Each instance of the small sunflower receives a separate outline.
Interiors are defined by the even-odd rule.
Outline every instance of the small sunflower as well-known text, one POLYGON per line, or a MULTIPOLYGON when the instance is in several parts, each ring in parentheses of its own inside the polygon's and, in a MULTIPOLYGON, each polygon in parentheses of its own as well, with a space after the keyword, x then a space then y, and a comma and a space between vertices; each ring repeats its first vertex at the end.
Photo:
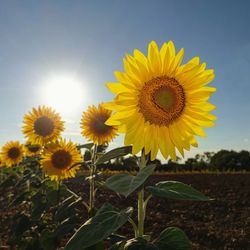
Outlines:
POLYGON ((23 132, 24 134, 32 144, 39 144, 43 145, 49 142, 53 142, 59 138, 61 133, 64 129, 64 123, 61 119, 60 115, 57 113, 52 109, 48 107, 43 106, 39 106, 37 109, 33 108, 31 112, 30 112, 24 116, 23 127, 23 132))
POLYGON ((25 155, 30 157, 39 155, 40 153, 41 155, 42 147, 40 144, 32 144, 29 142, 28 142, 24 145, 25 155))
POLYGON ((74 177, 77 171, 80 168, 79 165, 74 165, 82 161, 82 157, 75 144, 70 141, 66 143, 66 140, 61 140, 57 142, 57 143, 47 147, 44 152, 42 156, 41 165, 46 174, 50 177, 51 180, 55 180, 58 181, 63 179, 70 178, 74 177))
POLYGON ((23 152, 24 154, 23 147, 18 141, 11 141, 9 142, 8 142, 2 147, 1 156, 2 163, 8 167, 10 167, 21 162, 23 158, 23 152))
POLYGON ((3 167, 4 165, 2 160, 1 159, 1 153, 0 156, 0 167, 3 167))
POLYGON ((112 112, 109 110, 105 109, 102 105, 103 104, 99 104, 98 107, 94 106, 89 106, 86 112, 83 112, 81 123, 82 135, 91 141, 92 141, 96 144, 101 145, 107 143, 108 143, 114 138, 117 136, 117 127, 115 126, 110 126, 105 124, 106 120, 110 118, 112 112))
POLYGON ((134 50, 134 56, 128 55, 123 59, 125 72, 114 72, 118 82, 114 83, 108 83, 107 86, 116 96, 112 102, 106 103, 104 107, 115 112, 106 122, 107 125, 123 125, 125 134, 125 145, 132 145, 134 155, 144 148, 146 154, 150 153, 152 161, 155 159, 159 149, 166 160, 169 156, 174 160, 176 157, 176 148, 184 157, 184 150, 190 150, 190 146, 197 146, 197 142, 194 136, 201 136, 205 137, 205 133, 202 127, 213 127, 216 117, 208 112, 215 110, 215 106, 207 102, 211 94, 217 90, 215 88, 205 86, 214 79, 214 71, 211 69, 206 70, 206 63, 200 63, 199 57, 195 57, 185 64, 181 65, 184 54, 183 47, 177 54, 174 45, 172 41, 165 43, 159 50, 156 43, 153 40, 148 47, 148 55, 147 57, 138 50, 134 50))

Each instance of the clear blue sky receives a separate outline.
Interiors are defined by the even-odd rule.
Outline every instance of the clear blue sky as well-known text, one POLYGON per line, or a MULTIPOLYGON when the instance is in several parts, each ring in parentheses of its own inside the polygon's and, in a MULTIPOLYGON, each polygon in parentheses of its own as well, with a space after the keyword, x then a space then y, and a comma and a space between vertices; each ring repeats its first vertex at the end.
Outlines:
MULTIPOLYGON (((87 105, 110 100, 112 96, 103 84, 114 80, 113 71, 122 69, 122 58, 126 52, 131 52, 136 48, 146 52, 148 43, 153 40, 160 44, 171 39, 178 48, 185 47, 185 61, 198 54, 202 61, 206 61, 209 68, 215 68, 216 77, 212 84, 218 89, 210 101, 218 106, 214 113, 218 116, 217 126, 207 130, 207 139, 199 139, 199 149, 192 151, 191 155, 204 151, 215 151, 222 148, 239 150, 244 149, 250 150, 250 28, 249 1, 215 1, 184 0, 174 1, 121 0, 77 1, 72 0, 62 1, 1 1, 0 15, 0 146, 8 140, 24 140, 20 130, 23 115, 33 107, 42 104, 41 87, 45 78, 52 74, 67 74, 75 75, 82 84, 85 94, 82 103, 82 110, 72 112, 63 118, 67 121, 65 136, 69 137, 78 142, 86 142, 80 135, 79 124, 81 113, 87 105)), ((119 138, 113 145, 121 144, 123 138, 119 138)))

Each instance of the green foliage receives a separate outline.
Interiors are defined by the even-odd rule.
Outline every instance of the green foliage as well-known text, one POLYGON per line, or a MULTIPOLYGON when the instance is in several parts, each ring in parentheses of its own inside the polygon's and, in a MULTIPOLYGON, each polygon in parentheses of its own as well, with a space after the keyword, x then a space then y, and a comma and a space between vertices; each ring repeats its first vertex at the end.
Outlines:
POLYGON ((222 170, 220 171, 226 171, 230 170, 235 171, 243 170, 250 171, 250 152, 243 150, 239 152, 224 150, 220 150, 220 151, 213 155, 211 159, 211 167, 212 165, 214 169, 222 170))
POLYGON ((131 239, 126 242, 123 248, 125 250, 158 250, 158 247, 153 244, 142 238, 134 238, 136 239, 131 239))
POLYGON ((192 249, 191 244, 188 239, 185 233, 181 229, 174 227, 169 227, 162 231, 158 238, 154 241, 154 243, 158 248, 160 250, 167 250, 165 249, 172 250, 190 250, 192 249))
POLYGON ((106 180, 105 185, 108 188, 114 191, 127 197, 144 183, 147 179, 153 172, 155 167, 154 165, 149 165, 144 168, 140 170, 136 176, 131 175, 126 173, 123 173, 112 176, 106 180))
POLYGON ((86 143, 88 144, 78 145, 77 148, 80 149, 84 149, 91 150, 91 148, 95 145, 92 143, 86 143))
POLYGON ((128 208, 119 212, 114 209, 110 204, 104 204, 101 208, 96 214, 96 215, 83 224, 72 237, 66 245, 65 250, 72 250, 79 249, 77 250, 85 249, 88 247, 92 246, 104 239, 108 237, 108 236, 116 231, 127 221, 132 212, 132 207, 128 208))
POLYGON ((207 201, 212 200, 200 192, 190 186, 180 182, 174 181, 164 181, 157 183, 154 187, 150 186, 146 188, 150 193, 156 196, 172 199, 181 200, 188 200, 203 201, 207 201))
POLYGON ((132 151, 132 147, 130 146, 125 146, 123 147, 117 148, 110 151, 101 156, 97 159, 96 164, 97 165, 107 162, 115 158, 119 157, 124 156, 131 153, 132 151))
POLYGON ((38 161, 28 158, 21 166, 6 171, 4 170, 1 176, 0 192, 6 196, 6 201, 8 204, 9 209, 15 209, 17 212, 12 221, 12 226, 10 229, 8 243, 12 249, 29 250, 42 249, 54 250, 58 248, 61 242, 67 234, 72 233, 79 223, 79 217, 77 213, 80 199, 75 195, 73 196, 68 204, 65 204, 70 193, 65 185, 57 185, 57 183, 44 178, 40 168, 39 169, 38 161))
POLYGON ((144 238, 140 237, 127 240, 125 240, 118 242, 111 247, 110 250, 167 250, 191 250, 192 248, 191 244, 189 240, 184 231, 176 227, 169 227, 162 231, 158 237, 159 238, 157 238, 151 242, 148 240, 144 238))

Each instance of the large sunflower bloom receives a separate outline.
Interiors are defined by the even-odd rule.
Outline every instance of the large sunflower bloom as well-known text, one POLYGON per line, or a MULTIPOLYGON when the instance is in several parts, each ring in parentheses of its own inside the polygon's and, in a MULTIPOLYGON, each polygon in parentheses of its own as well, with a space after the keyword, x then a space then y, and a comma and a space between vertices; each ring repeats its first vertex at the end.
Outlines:
POLYGON ((5 166, 10 167, 21 162, 23 158, 23 152, 24 154, 23 147, 18 141, 9 141, 3 146, 1 152, 1 156, 2 164, 7 165, 5 166))
POLYGON ((70 141, 66 143, 66 140, 61 140, 56 143, 48 146, 45 150, 44 154, 42 156, 41 165, 46 174, 50 177, 51 180, 56 180, 56 181, 68 178, 75 177, 75 175, 77 171, 80 167, 76 164, 82 161, 82 157, 75 144, 70 141))
POLYGON ((40 153, 41 155, 42 147, 40 144, 32 144, 29 142, 28 142, 24 145, 25 155, 30 157, 39 155, 40 153))
POLYGON ((148 47, 148 55, 147 57, 138 50, 134 50, 134 56, 128 55, 123 59, 125 72, 114 72, 119 83, 108 83, 107 86, 116 96, 112 102, 105 104, 105 108, 116 111, 106 123, 108 125, 122 125, 125 136, 124 144, 133 146, 133 154, 137 153, 144 148, 146 154, 151 153, 151 160, 155 159, 159 149, 166 160, 169 155, 172 159, 176 159, 176 148, 184 156, 184 149, 189 150, 191 145, 197 146, 195 135, 205 137, 205 133, 201 127, 213 127, 216 117, 208 112, 215 110, 215 106, 207 102, 210 96, 216 89, 212 87, 205 86, 214 79, 214 71, 210 69, 206 70, 206 64, 200 62, 198 57, 195 57, 185 64, 181 65, 184 54, 183 48, 176 54, 173 42, 164 43, 160 50, 153 40, 148 47))
POLYGON ((52 109, 48 107, 43 106, 39 106, 37 109, 33 108, 31 112, 30 112, 24 116, 23 127, 23 132, 24 134, 32 144, 39 144, 43 145, 49 142, 51 142, 55 141, 59 138, 61 133, 64 129, 64 123, 61 119, 60 115, 57 113, 52 109))
POLYGON ((89 106, 86 112, 83 112, 81 123, 82 135, 91 141, 92 141, 96 144, 100 145, 103 144, 108 143, 114 138, 117 136, 117 127, 115 126, 109 126, 105 124, 106 120, 110 118, 112 111, 106 109, 101 105, 103 104, 99 104, 98 107, 94 106, 89 106))

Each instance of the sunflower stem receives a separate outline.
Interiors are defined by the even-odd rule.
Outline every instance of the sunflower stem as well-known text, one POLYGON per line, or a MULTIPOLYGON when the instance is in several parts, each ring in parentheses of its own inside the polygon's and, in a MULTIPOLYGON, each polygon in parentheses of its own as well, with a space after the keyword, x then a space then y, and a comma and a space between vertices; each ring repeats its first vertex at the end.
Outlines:
POLYGON ((95 193, 95 182, 94 177, 96 168, 95 164, 97 148, 97 146, 95 143, 92 155, 90 170, 90 176, 89 183, 90 187, 89 200, 89 216, 91 217, 93 215, 94 211, 95 193))
POLYGON ((132 226, 134 230, 135 238, 139 237, 138 236, 138 227, 137 226, 131 217, 129 217, 128 221, 132 226))
MULTIPOLYGON (((142 187, 140 191, 138 193, 138 234, 134 236, 137 237, 135 236, 142 237, 143 237, 144 233, 144 223, 146 210, 146 206, 144 206, 144 187, 142 187)), ((140 163, 139 166, 140 170, 144 168, 146 165, 146 158, 144 150, 142 150, 140 163)))

